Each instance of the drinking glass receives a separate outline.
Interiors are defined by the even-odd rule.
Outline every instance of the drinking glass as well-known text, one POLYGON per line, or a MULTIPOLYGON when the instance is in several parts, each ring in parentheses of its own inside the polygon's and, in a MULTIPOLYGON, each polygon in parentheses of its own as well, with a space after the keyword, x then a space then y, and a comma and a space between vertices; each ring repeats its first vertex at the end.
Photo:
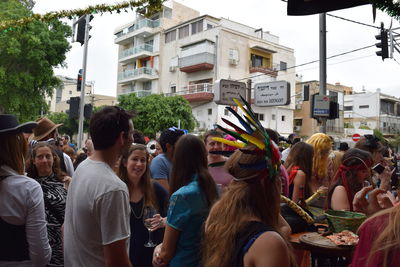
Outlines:
POLYGON ((144 225, 147 229, 149 234, 149 238, 148 242, 143 245, 146 247, 155 247, 157 244, 154 243, 151 238, 151 229, 152 229, 156 226, 156 222, 153 220, 151 219, 157 214, 157 210, 154 207, 146 206, 143 211, 143 221, 144 225))

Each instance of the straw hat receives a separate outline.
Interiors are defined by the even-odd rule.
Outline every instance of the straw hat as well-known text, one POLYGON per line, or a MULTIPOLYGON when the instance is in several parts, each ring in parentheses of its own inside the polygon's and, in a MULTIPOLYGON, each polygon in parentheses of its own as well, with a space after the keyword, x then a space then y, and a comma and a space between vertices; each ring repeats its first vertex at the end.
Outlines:
POLYGON ((22 132, 27 133, 31 132, 33 128, 37 126, 37 122, 28 122, 21 124, 19 124, 18 120, 15 115, 7 114, 1 114, 0 117, 0 135, 7 134, 15 134, 20 133, 22 132))
POLYGON ((62 124, 56 124, 50 120, 46 117, 44 117, 37 120, 38 124, 38 125, 33 131, 33 133, 32 140, 35 140, 40 141, 41 140, 60 126, 64 124, 60 123, 62 124))

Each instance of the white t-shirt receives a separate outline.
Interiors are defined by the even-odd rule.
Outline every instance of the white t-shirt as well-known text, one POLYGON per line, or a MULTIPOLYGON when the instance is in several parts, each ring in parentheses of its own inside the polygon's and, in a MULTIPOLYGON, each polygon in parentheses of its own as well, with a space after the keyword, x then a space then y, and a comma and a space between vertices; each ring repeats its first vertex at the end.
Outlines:
POLYGON ((130 214, 129 197, 127 186, 116 175, 106 162, 94 161, 88 158, 80 164, 75 172, 68 191, 64 227, 64 259, 66 267, 83 267, 94 266, 98 267, 105 266, 103 251, 103 246, 120 240, 127 239, 127 249, 128 249, 130 230, 129 218, 130 214))

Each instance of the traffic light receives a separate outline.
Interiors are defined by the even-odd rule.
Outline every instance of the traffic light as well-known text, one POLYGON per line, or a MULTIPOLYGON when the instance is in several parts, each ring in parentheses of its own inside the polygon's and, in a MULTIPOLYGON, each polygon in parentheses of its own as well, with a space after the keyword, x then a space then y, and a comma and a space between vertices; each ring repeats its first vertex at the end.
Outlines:
POLYGON ((79 117, 79 113, 80 101, 80 97, 71 97, 70 100, 67 100, 67 104, 69 104, 69 118, 74 119, 80 118, 79 117))
POLYGON ((375 38, 380 42, 375 44, 376 47, 382 49, 378 51, 375 53, 382 58, 382 60, 389 57, 388 44, 388 32, 385 28, 384 30, 384 25, 385 24, 381 23, 380 34, 375 36, 375 38))
MULTIPOLYGON (((78 23, 78 25, 76 41, 81 43, 82 46, 85 42, 85 32, 86 20, 86 16, 83 16, 78 23)), ((89 20, 90 21, 92 20, 94 16, 92 15, 90 15, 89 20)), ((88 33, 92 27, 89 24, 88 27, 88 33)), ((91 36, 89 35, 88 39, 90 39, 91 36)))
POLYGON ((329 113, 328 120, 331 120, 339 118, 339 106, 338 102, 334 101, 330 101, 329 106, 329 113))
POLYGON ((81 68, 78 73, 77 82, 77 91, 81 91, 82 77, 83 71, 81 68))
POLYGON ((84 107, 84 118, 86 119, 90 119, 92 114, 92 108, 93 110, 92 104, 85 104, 84 107))

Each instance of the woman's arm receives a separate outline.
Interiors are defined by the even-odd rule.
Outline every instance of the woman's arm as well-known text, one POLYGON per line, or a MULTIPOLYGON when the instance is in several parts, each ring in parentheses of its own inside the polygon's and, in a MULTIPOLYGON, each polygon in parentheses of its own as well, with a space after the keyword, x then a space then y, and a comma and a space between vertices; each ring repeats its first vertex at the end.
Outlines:
POLYGON ((293 182, 294 185, 292 199, 295 203, 297 203, 299 199, 301 194, 303 194, 303 197, 305 197, 304 194, 305 181, 306 177, 304 172, 300 170, 298 170, 293 182), (301 188, 303 188, 303 192, 299 192, 301 191, 301 188))
POLYGON ((331 199, 331 208, 334 210, 342 210, 349 211, 350 209, 350 205, 345 187, 340 185, 338 186, 336 186, 333 192, 331 199))
POLYGON ((290 266, 290 261, 289 250, 283 238, 279 234, 275 232, 270 231, 264 233, 258 237, 250 248, 248 252, 244 257, 244 266, 247 267, 251 266, 254 267, 275 267, 277 266, 282 267, 286 267, 290 266), (265 252, 268 251, 268 253, 265 252))
POLYGON ((180 233, 180 231, 179 231, 168 225, 167 224, 165 231, 163 242, 163 243, 159 245, 158 249, 155 250, 153 258, 153 263, 155 263, 155 265, 163 266, 168 264, 175 254, 176 248, 180 233))
POLYGON ((26 231, 27 241, 29 246, 29 250, 30 258, 35 265, 36 266, 44 266, 50 261, 51 255, 51 249, 48 238, 47 233, 44 204, 43 193, 41 188, 39 184, 34 185, 29 192, 30 196, 29 203, 28 212, 26 220, 26 231))

